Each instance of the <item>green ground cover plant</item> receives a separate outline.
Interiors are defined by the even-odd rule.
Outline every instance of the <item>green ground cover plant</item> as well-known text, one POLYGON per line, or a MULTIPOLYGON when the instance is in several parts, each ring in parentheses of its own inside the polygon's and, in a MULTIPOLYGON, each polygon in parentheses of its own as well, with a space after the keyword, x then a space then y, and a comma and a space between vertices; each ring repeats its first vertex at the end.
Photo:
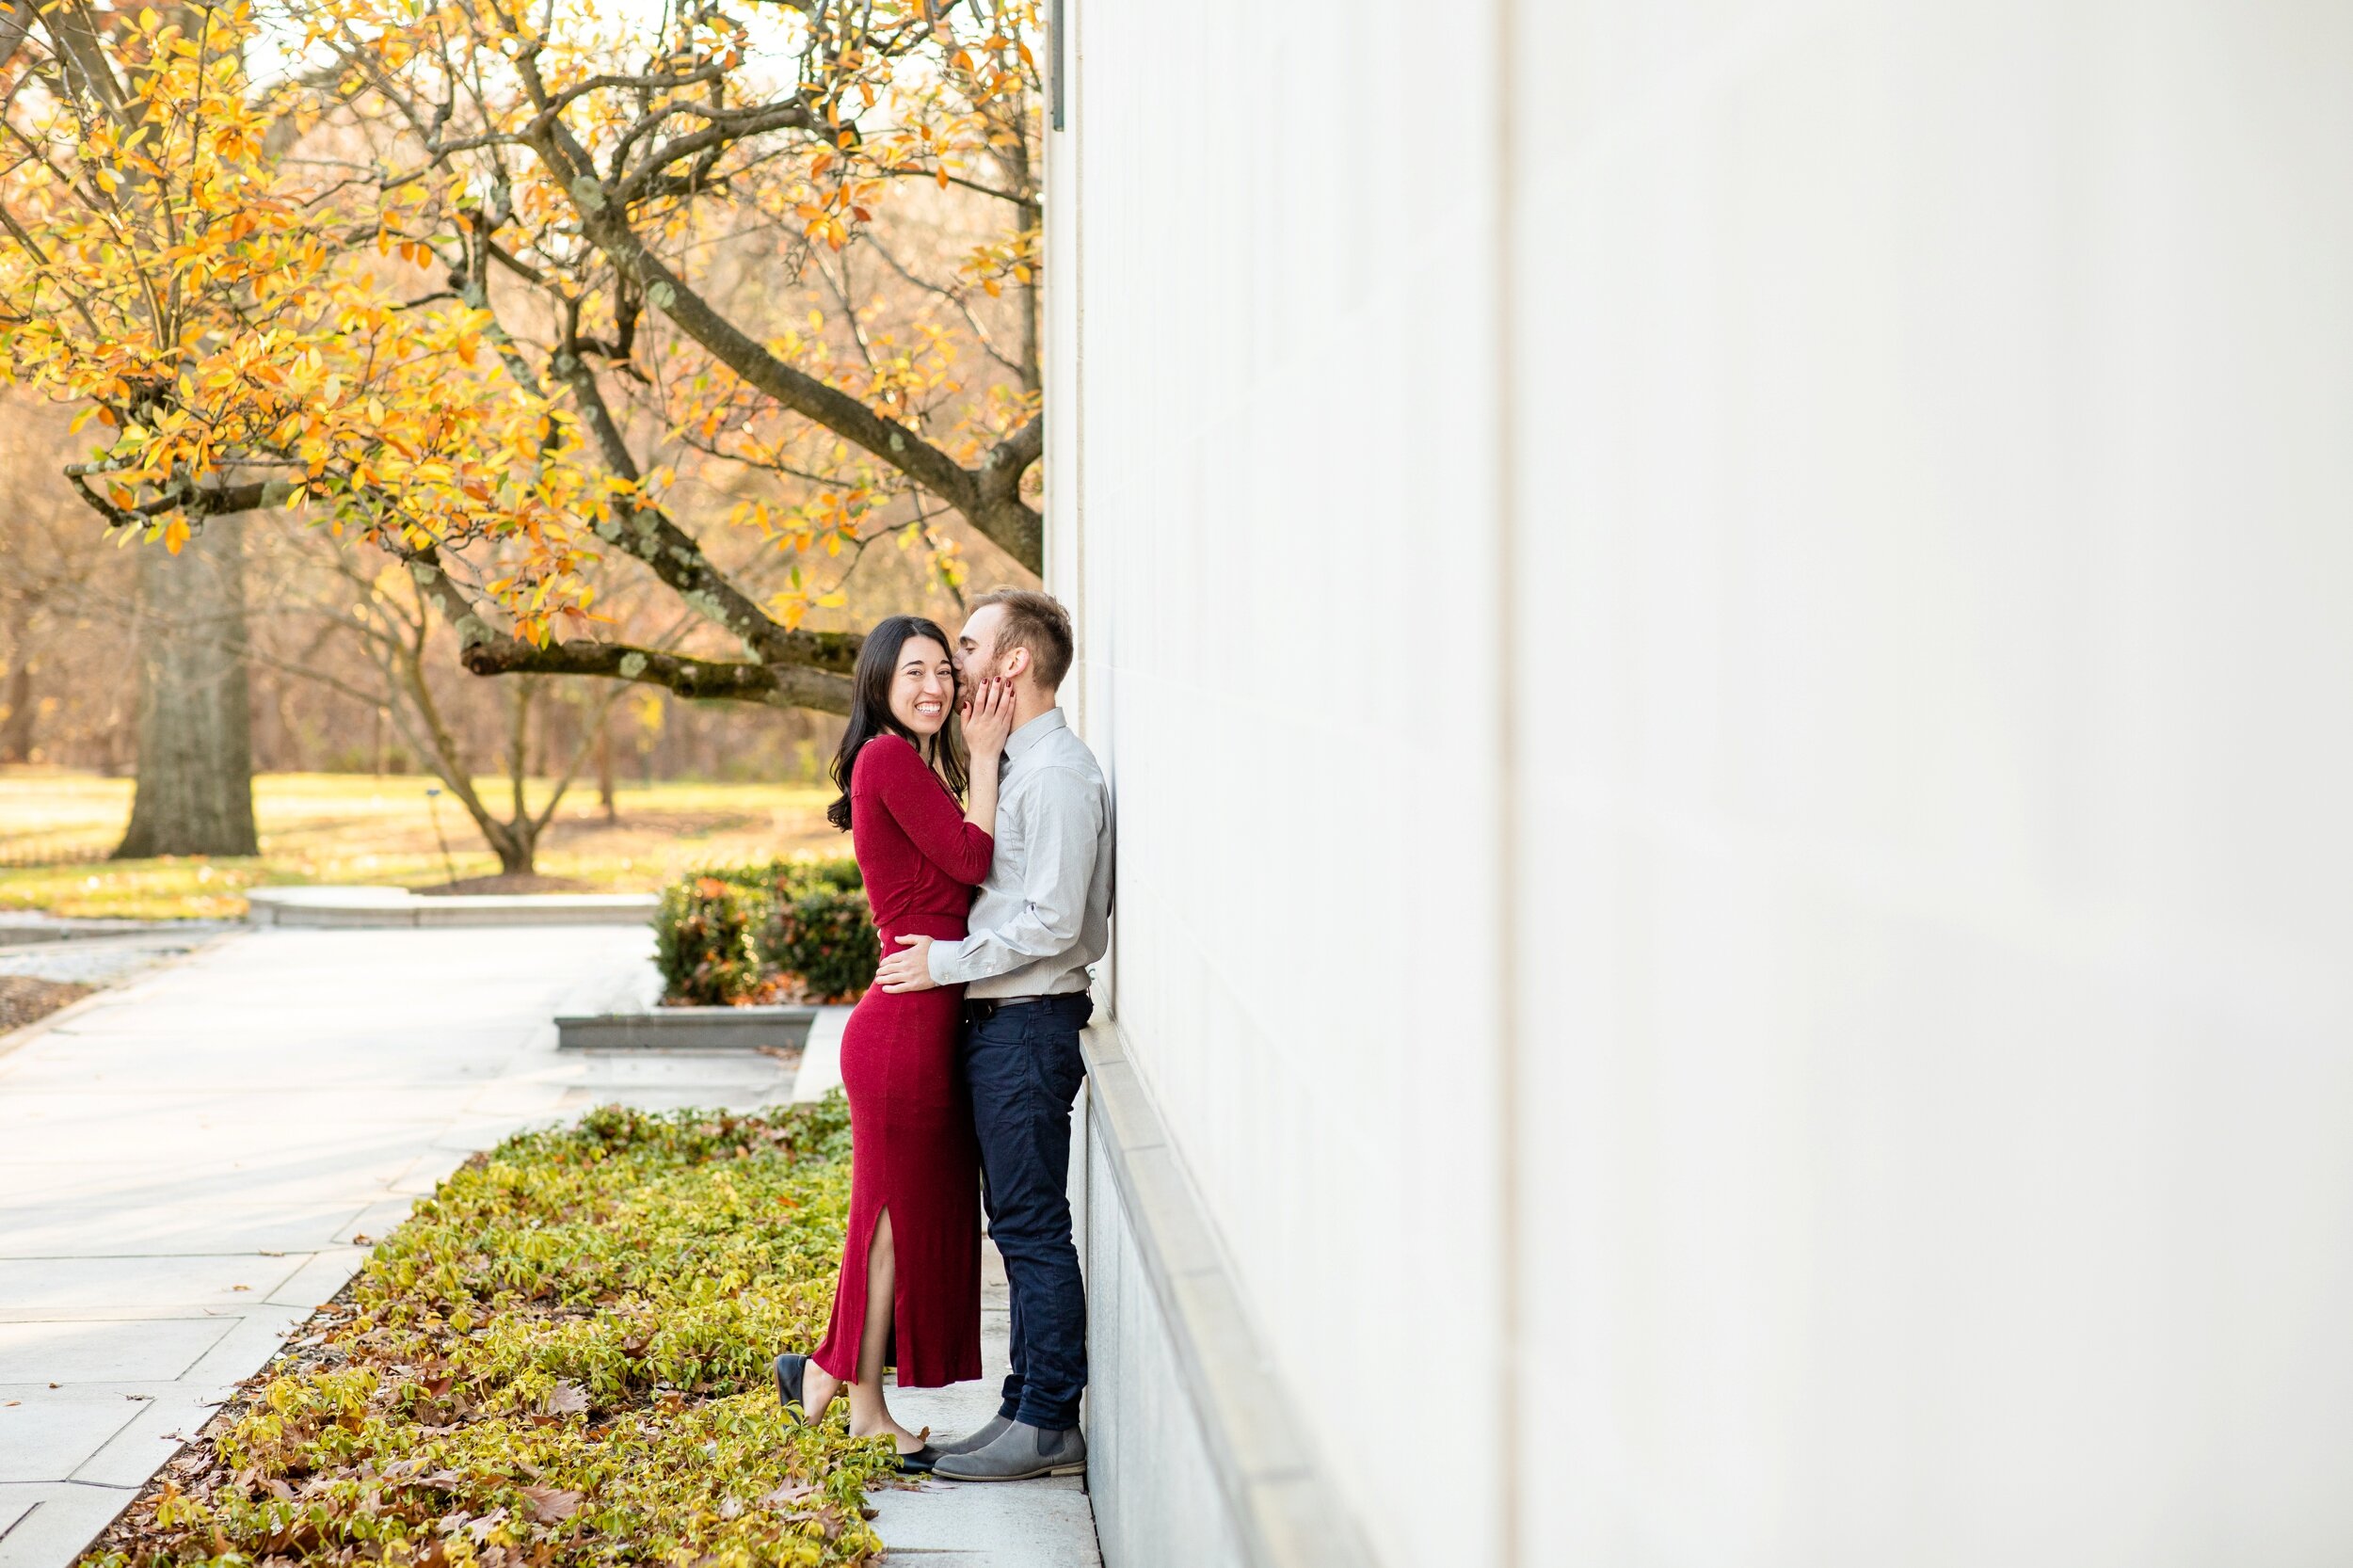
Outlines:
POLYGON ((669 1001, 696 1005, 728 1005, 770 999, 782 981, 807 999, 825 1001, 854 1000, 870 983, 879 959, 879 941, 854 858, 793 858, 692 872, 665 888, 655 920, 657 958, 669 1001))
POLYGON ((848 1114, 839 1096, 826 1103, 753 1115, 599 1110, 573 1129, 520 1135, 458 1171, 379 1247, 346 1295, 184 1453, 84 1560, 83 1568, 175 1568, 381 1563, 401 1568, 578 1568, 592 1564, 828 1565, 872 1562, 882 1549, 866 1518, 865 1489, 897 1471, 885 1440, 851 1440, 840 1417, 815 1429, 784 1416, 766 1370, 777 1348, 814 1343, 824 1328, 848 1202, 848 1114))

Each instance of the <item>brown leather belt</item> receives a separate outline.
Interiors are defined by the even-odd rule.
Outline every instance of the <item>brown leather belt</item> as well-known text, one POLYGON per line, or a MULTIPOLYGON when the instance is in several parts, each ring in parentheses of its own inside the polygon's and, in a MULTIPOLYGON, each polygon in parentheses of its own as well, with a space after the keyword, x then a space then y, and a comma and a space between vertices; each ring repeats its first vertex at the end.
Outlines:
POLYGON ((1025 996, 1000 999, 984 998, 967 998, 963 1003, 967 1018, 975 1021, 985 1019, 1003 1010, 1040 1003, 1054 999, 1045 996, 1025 996))

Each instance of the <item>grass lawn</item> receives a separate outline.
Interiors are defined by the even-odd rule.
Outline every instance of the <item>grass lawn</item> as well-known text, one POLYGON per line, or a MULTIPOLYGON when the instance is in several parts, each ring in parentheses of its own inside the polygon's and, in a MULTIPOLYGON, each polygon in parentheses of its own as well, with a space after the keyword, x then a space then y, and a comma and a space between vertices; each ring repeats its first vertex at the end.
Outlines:
POLYGON ((840 1098, 761 1115, 596 1111, 577 1129, 520 1135, 458 1171, 377 1249, 357 1280, 139 1498, 84 1560, 85 1568, 219 1568, 239 1563, 381 1564, 391 1568, 588 1568, 633 1561, 736 1567, 870 1563, 882 1547, 863 1516, 867 1486, 897 1472, 886 1439, 851 1440, 839 1406, 825 1427, 800 1426, 780 1409, 767 1368, 777 1349, 814 1345, 825 1327, 848 1200, 848 1112, 840 1098))
MULTIPOLYGON (((426 887, 450 880, 436 837, 427 777, 268 774, 255 779, 255 800, 263 854, 256 858, 103 861, 128 819, 132 781, 36 769, 0 769, 0 908, 38 908, 67 916, 220 918, 243 914, 247 887, 307 883, 362 883, 426 887)), ((845 853, 846 840, 822 819, 830 791, 805 785, 660 783, 616 791, 617 822, 606 823, 591 788, 569 791, 542 844, 537 870, 604 890, 652 890, 684 869, 808 852, 845 853)), ((488 875, 498 868, 461 808, 444 792, 437 808, 457 878, 488 875)), ((547 785, 535 782, 528 798, 543 803, 547 785)))

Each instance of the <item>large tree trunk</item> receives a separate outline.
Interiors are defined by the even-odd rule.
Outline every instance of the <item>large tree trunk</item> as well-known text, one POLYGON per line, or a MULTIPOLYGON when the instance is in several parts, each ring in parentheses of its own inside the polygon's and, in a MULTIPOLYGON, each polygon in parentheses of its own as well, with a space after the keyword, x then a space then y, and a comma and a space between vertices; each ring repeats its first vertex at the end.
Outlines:
POLYGON ((139 549, 139 700, 136 785, 130 824, 116 858, 173 855, 250 856, 259 853, 251 793, 251 748, 240 529, 216 520, 174 556, 153 545, 139 549))
POLYGON ((499 858, 501 875, 522 876, 536 874, 536 841, 537 835, 528 822, 512 824, 498 824, 495 831, 486 836, 499 858))

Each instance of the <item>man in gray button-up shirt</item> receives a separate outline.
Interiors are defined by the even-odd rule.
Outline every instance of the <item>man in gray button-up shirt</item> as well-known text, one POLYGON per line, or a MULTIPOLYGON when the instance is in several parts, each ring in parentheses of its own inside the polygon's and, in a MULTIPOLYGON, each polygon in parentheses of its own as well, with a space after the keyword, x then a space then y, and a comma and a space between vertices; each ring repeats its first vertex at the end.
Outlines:
POLYGON ((1067 726, 1060 708, 1050 707, 1016 727, 1005 744, 991 868, 970 909, 964 941, 926 943, 928 975, 936 984, 966 984, 968 999, 1016 999, 1084 992, 1090 986, 1088 969, 1108 950, 1112 862, 1108 790, 1094 755, 1067 726))
POLYGON ((1108 949, 1113 856, 1109 792, 1097 763, 1054 703, 1074 651, 1067 613, 1044 594, 1010 591, 982 597, 959 638, 958 665, 968 691, 980 680, 1009 680, 1016 698, 1015 728, 1004 749, 992 863, 957 943, 902 936, 903 952, 885 957, 876 982, 891 992, 966 984, 966 1030, 960 1053, 979 1136, 989 1232, 1004 1260, 1012 1298, 1010 1366, 998 1417, 963 1441, 938 1445, 937 1475, 973 1481, 1080 1472, 1086 1459, 1077 1417, 1086 1376, 1084 1304, 1066 1194, 1072 1106, 1084 1071, 1079 1037, 1091 1014, 1088 968, 1108 949))

